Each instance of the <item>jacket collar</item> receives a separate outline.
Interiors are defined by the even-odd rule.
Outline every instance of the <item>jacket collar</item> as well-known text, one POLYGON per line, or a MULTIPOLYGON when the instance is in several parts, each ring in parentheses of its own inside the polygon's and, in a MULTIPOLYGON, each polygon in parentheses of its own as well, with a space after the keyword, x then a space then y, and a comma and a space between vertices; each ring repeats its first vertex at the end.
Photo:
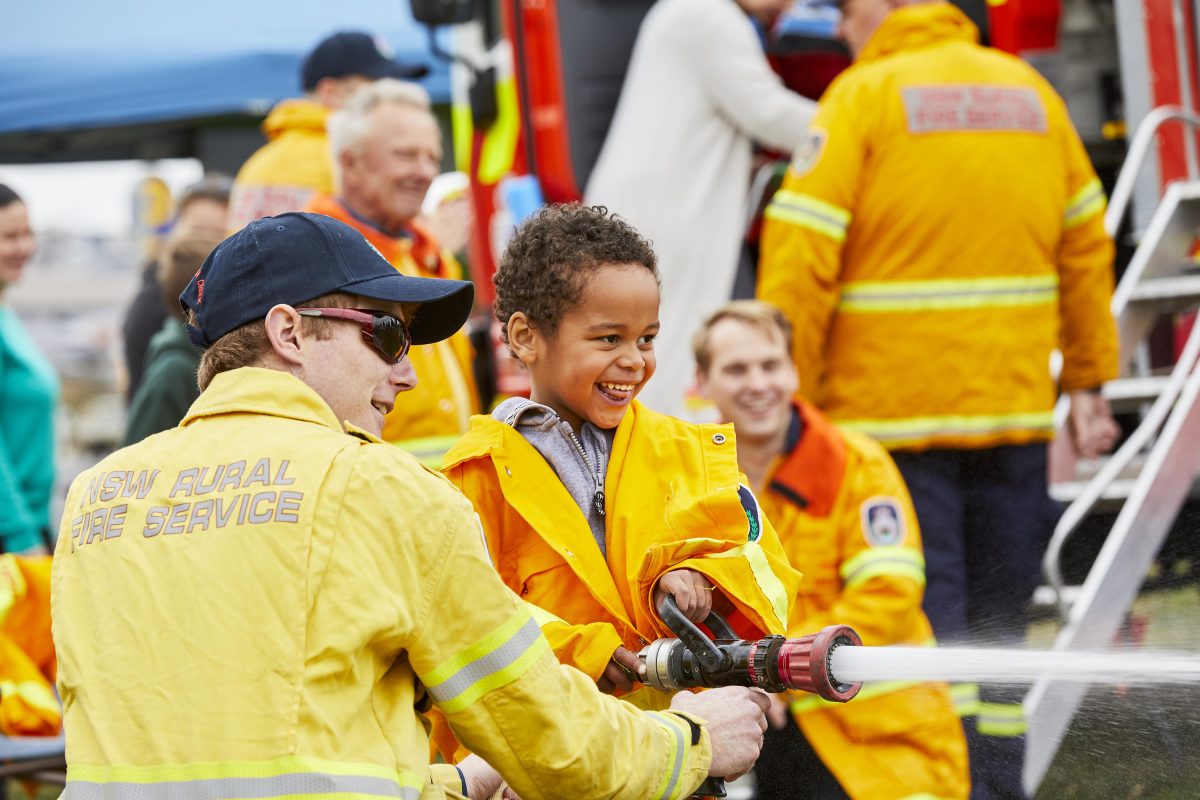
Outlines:
POLYGON ((921 48, 948 41, 979 42, 979 29, 955 6, 942 2, 931 2, 900 7, 890 13, 872 35, 856 59, 856 63, 862 63, 884 57, 900 51, 921 48))
POLYGON ((330 109, 312 100, 302 98, 286 100, 276 105, 263 122, 262 129, 268 140, 290 130, 305 130, 325 135, 327 121, 331 113, 330 109))
POLYGON ((345 205, 343 201, 327 195, 318 194, 312 197, 304 210, 329 216, 343 222, 358 230, 392 265, 399 265, 405 258, 411 258, 418 268, 420 277, 453 277, 446 261, 441 256, 440 247, 430 231, 414 219, 399 235, 392 235, 375 226, 345 205))
POLYGON ((847 454, 845 442, 834 426, 814 408, 795 400, 793 428, 799 434, 794 439, 789 431, 788 451, 782 458, 768 482, 769 489, 785 498, 812 516, 827 516, 831 511, 839 493, 844 477, 847 454))
POLYGON ((252 367, 245 367, 216 375, 208 387, 192 405, 180 424, 186 426, 200 419, 227 414, 258 414, 313 423, 338 431, 343 431, 371 441, 380 441, 376 437, 349 424, 343 425, 323 398, 299 379, 287 373, 276 370, 252 367))
MULTIPOLYGON (((443 461, 443 469, 448 469, 470 460, 497 455, 502 456, 514 446, 514 442, 520 441, 532 451, 537 452, 518 431, 509 425, 488 415, 476 415, 471 418, 468 431, 451 448, 446 454, 443 461)), ((615 431, 612 449, 614 453, 624 448, 638 414, 644 413, 638 401, 634 400, 615 431)))

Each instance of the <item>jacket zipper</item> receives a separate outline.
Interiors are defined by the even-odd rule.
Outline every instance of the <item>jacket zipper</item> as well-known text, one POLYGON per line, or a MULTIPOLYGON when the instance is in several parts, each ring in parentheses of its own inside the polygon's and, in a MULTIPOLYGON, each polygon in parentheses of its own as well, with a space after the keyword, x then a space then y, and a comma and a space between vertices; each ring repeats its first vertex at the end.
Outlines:
POLYGON ((594 507, 600 517, 605 517, 605 495, 603 489, 603 483, 598 470, 591 461, 577 436, 566 421, 560 419, 560 424, 582 457, 589 471, 592 475, 596 488, 593 499, 594 507))
MULTIPOLYGON (((606 517, 605 504, 605 494, 603 490, 603 481, 598 470, 592 463, 580 441, 569 424, 555 413, 555 418, 583 459, 586 466, 593 478, 596 488, 593 500, 593 505, 600 517, 606 517)), ((521 408, 511 413, 505 423, 513 428, 517 419, 520 415, 521 408)))

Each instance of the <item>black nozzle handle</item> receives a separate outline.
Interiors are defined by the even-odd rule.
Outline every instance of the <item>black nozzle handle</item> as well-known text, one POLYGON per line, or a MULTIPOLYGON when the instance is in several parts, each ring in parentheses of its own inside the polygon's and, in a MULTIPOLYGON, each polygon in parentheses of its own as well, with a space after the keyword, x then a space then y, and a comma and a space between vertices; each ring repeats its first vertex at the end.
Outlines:
POLYGON ((725 798, 727 795, 724 779, 710 776, 690 795, 694 798, 725 798))
MULTIPOLYGON (((674 597, 666 593, 658 605, 657 610, 662 621, 696 657, 703 668, 713 673, 726 670, 732 657, 723 651, 680 611, 674 597)), ((717 615, 720 621, 719 625, 729 630, 727 623, 717 615)), ((706 623, 707 625, 714 615, 710 615, 706 623)))

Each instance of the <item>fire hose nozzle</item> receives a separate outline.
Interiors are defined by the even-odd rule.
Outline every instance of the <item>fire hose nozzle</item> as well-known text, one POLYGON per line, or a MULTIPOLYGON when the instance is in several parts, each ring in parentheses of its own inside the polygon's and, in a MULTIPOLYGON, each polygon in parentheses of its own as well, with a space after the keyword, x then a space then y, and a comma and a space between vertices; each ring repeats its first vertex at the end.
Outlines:
POLYGON ((814 634, 786 641, 780 649, 778 657, 779 678, 791 688, 815 694, 824 699, 833 702, 846 702, 855 696, 861 687, 861 682, 845 683, 837 681, 830 668, 830 659, 834 650, 841 646, 862 646, 862 640, 854 630, 844 625, 831 625, 814 634))

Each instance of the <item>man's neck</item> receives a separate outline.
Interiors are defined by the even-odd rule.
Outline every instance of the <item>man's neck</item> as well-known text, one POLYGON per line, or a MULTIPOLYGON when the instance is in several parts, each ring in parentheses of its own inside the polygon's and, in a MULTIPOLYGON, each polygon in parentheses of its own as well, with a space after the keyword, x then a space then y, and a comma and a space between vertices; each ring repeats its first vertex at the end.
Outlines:
POLYGON ((785 426, 768 438, 750 440, 737 438, 737 456, 739 467, 747 477, 755 491, 761 490, 767 477, 767 473, 774 459, 783 453, 789 428, 785 426))
POLYGON ((338 197, 338 201, 347 212, 356 220, 394 239, 411 238, 412 234, 406 222, 393 227, 388 223, 377 220, 361 212, 343 197, 338 197))

